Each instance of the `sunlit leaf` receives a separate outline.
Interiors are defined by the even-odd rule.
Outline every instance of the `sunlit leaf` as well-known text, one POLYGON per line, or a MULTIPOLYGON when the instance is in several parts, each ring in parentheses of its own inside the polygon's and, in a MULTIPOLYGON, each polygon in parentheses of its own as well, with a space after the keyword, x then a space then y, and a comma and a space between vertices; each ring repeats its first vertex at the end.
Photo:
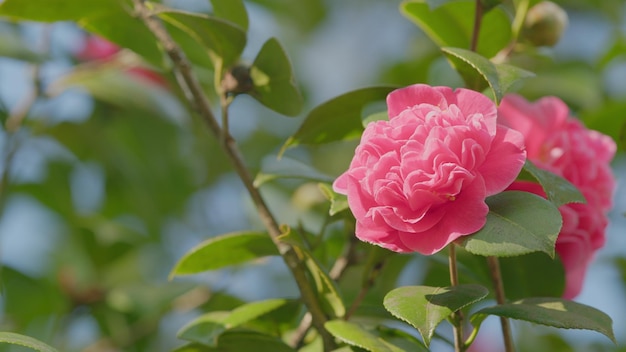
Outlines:
POLYGON ((346 93, 321 104, 312 110, 306 117, 303 123, 293 136, 289 138, 283 147, 283 150, 289 147, 304 144, 322 144, 342 140, 349 140, 358 139, 362 133, 364 129, 362 125, 361 110, 369 103, 376 101, 384 100, 388 94, 397 87, 388 86, 373 87, 364 88, 346 93))
POLYGON ((295 116, 300 113, 303 105, 303 99, 297 86, 290 61, 284 49, 276 38, 270 38, 262 47, 254 61, 250 69, 250 74, 254 88, 249 94, 267 107, 275 111, 288 116, 295 116))
POLYGON ((177 335, 179 338, 212 346, 216 346, 220 335, 229 329, 232 329, 248 322, 279 308, 288 302, 284 299, 272 299, 262 301, 252 302, 238 307, 230 312, 209 312, 195 319, 180 329, 177 335))
POLYGON ((461 285, 449 287, 410 286, 402 287, 392 290, 386 295, 383 303, 386 309, 398 318, 410 324, 418 330, 423 339, 425 344, 428 346, 436 328, 443 320, 447 318, 453 313, 473 303, 480 301, 488 295, 489 291, 481 285, 461 285))
POLYGON ((334 336, 348 344, 359 347, 371 352, 402 352, 403 350, 368 331, 357 324, 351 322, 340 320, 333 320, 325 323, 326 329, 334 336))
POLYGON ((347 199, 347 196, 334 192, 330 184, 320 183, 319 185, 320 189, 324 195, 331 203, 329 211, 329 215, 332 216, 341 212, 348 209, 349 207, 347 199))
MULTIPOLYGON (((443 47, 469 48, 473 31, 475 3, 474 1, 458 1, 442 3, 444 1, 438 0, 436 6, 431 6, 430 1, 420 0, 411 0, 401 3, 401 12, 421 28, 438 46, 443 47)), ((501 8, 496 8, 484 15, 478 39, 477 52, 487 57, 493 57, 510 42, 511 34, 511 27, 508 15, 501 8)))
POLYGON ((474 52, 463 49, 448 47, 444 47, 442 50, 452 65, 459 73, 463 78, 468 88, 479 91, 489 87, 494 95, 496 105, 500 102, 502 98, 507 92, 518 80, 533 76, 531 72, 510 65, 502 64, 494 64, 488 59, 474 52))
POLYGON ((553 204, 539 196, 527 192, 513 191, 508 191, 489 197, 486 201, 490 209, 487 217, 487 221, 484 227, 473 235, 465 236, 461 244, 468 252, 479 255, 505 257, 525 254, 539 251, 544 252, 553 257, 556 240, 562 225, 562 219, 558 210, 553 204))
POLYGON ((614 342, 616 341, 613 333, 612 320, 608 315, 592 307, 579 303, 558 298, 528 298, 511 303, 484 308, 472 315, 471 319, 472 325, 479 326, 488 315, 494 315, 565 329, 579 329, 592 330, 600 333, 606 336, 614 342))
POLYGON ((528 159, 523 168, 527 172, 533 176, 542 186, 548 198, 554 205, 558 207, 564 204, 571 203, 585 203, 586 201, 583 195, 575 186, 565 179, 548 171, 539 168, 530 161, 528 159))
POLYGON ((22 346, 41 352, 58 352, 57 350, 42 342, 38 340, 31 337, 14 333, 8 332, 0 332, 0 344, 9 344, 22 346))
POLYGON ((204 271, 220 269, 224 267, 243 263, 250 260, 266 256, 278 255, 276 247, 268 235, 264 233, 254 232, 240 232, 223 235, 209 239, 196 246, 179 260, 170 274, 170 278, 181 275, 196 274, 204 271))

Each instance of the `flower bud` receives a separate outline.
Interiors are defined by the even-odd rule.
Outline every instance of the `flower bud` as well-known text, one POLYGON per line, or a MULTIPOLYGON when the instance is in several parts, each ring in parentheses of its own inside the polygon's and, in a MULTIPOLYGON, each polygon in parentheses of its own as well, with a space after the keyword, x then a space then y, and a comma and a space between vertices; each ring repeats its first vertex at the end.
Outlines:
POLYGON ((568 18, 567 14, 561 7, 554 3, 549 1, 543 1, 530 8, 527 14, 525 22, 523 36, 536 46, 553 46, 559 41, 568 23, 568 18))
POLYGON ((242 65, 236 65, 227 71, 224 76, 221 83, 222 88, 225 93, 239 94, 248 92, 253 89, 253 84, 252 80, 250 76, 250 68, 246 66, 242 65))

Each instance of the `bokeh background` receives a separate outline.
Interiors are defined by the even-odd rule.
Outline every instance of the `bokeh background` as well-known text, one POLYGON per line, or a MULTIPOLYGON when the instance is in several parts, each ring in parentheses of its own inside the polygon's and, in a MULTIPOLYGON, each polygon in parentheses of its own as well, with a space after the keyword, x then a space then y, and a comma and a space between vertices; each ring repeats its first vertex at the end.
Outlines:
MULTIPOLYGON (((211 136, 182 103, 171 76, 148 67, 134 68, 133 55, 104 45, 71 23, 11 23, 0 19, 0 118, 4 120, 36 97, 18 131, 0 131, 0 170, 2 177, 0 192, 0 330, 20 332, 41 339, 64 351, 168 351, 181 344, 174 332, 203 311, 234 307, 242 301, 264 298, 297 296, 297 290, 279 258, 264 259, 249 265, 172 281, 167 277, 175 262, 190 248, 213 235, 261 227, 244 189, 211 136)), ((270 111, 244 95, 236 99, 231 109, 232 134, 241 144, 246 160, 255 173, 271 166, 282 144, 298 127, 305 113, 315 106, 342 93, 366 86, 423 82, 435 85, 462 86, 462 82, 433 43, 399 12, 397 0, 246 0, 250 19, 249 41, 243 58, 251 62, 265 40, 273 36, 279 39, 291 57, 306 107, 302 116, 290 119, 270 111)), ((626 116, 626 2, 622 0, 556 0, 568 13, 569 25, 556 47, 537 49, 525 56, 516 57, 517 63, 539 74, 523 83, 519 92, 532 99, 547 95, 559 95, 586 124, 620 139, 620 150, 613 164, 618 184, 606 244, 596 257, 578 301, 602 310, 613 317, 618 346, 596 333, 543 328, 525 323, 514 323, 519 351, 626 351, 626 159, 623 154, 626 116)), ((324 223, 325 203, 315 184, 288 180, 268 182, 261 188, 281 222, 316 230, 324 223)), ((284 158, 304 162, 333 177, 345 169, 355 144, 339 143, 320 147, 289 149, 284 158)), ((499 351, 498 320, 489 318, 479 336, 480 351, 499 351)), ((399 277, 398 284, 418 284, 428 259, 414 256, 399 277)), ((163 0, 166 5, 203 13, 211 10, 207 0, 163 0)), ((435 340, 433 351, 447 351, 449 347, 435 340)), ((198 70, 200 77, 210 82, 210 73, 198 70)), ((20 351, 17 347, 0 346, 1 351, 20 351)))

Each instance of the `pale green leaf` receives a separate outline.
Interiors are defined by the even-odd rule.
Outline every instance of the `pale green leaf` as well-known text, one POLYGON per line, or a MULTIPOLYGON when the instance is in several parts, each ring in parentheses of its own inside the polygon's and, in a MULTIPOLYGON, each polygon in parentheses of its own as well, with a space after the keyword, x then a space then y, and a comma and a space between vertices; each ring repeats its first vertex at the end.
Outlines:
POLYGON ((553 204, 541 197, 527 192, 513 191, 507 191, 487 198, 486 202, 490 208, 485 226, 477 232, 463 238, 462 245, 468 252, 479 255, 488 256, 515 256, 539 251, 544 252, 553 257, 556 240, 562 225, 561 214, 553 204))
POLYGON ((309 181, 328 182, 333 182, 333 178, 317 170, 309 165, 294 159, 283 157, 280 159, 272 158, 264 162, 260 171, 255 178, 254 184, 257 188, 265 183, 276 179, 289 178, 303 179, 309 181))
POLYGON ((42 342, 38 340, 31 337, 15 333, 9 332, 0 332, 0 344, 8 344, 17 345, 25 347, 41 352, 58 352, 57 350, 42 342))
POLYGON ((348 202, 347 200, 347 196, 334 192, 331 185, 324 183, 320 183, 319 186, 320 189, 324 195, 331 203, 329 211, 329 215, 333 216, 349 208, 348 202))
POLYGON ((473 303, 480 301, 488 295, 489 291, 483 286, 472 284, 449 287, 408 286, 395 289, 391 291, 385 296, 383 304, 388 311, 398 318, 408 323, 417 329, 422 337, 426 345, 428 346, 437 326, 445 319, 455 312, 473 303))
POLYGON ((243 263, 255 259, 266 256, 278 255, 278 250, 268 235, 264 233, 254 232, 239 232, 219 236, 207 240, 196 246, 179 260, 170 274, 170 279, 175 276, 193 274, 210 270, 214 270, 229 266, 243 263))

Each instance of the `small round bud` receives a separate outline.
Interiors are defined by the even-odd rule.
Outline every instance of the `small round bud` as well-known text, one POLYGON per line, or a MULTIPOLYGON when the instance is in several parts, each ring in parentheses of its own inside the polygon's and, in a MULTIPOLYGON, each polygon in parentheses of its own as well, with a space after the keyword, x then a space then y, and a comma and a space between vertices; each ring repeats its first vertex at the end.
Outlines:
POLYGON ((554 46, 560 39, 568 23, 568 17, 566 12, 558 5, 550 1, 542 1, 530 8, 526 17, 523 34, 526 39, 536 46, 554 46))
POLYGON ((237 94, 246 93, 253 89, 253 82, 250 75, 250 69, 248 66, 240 65, 236 65, 229 69, 225 74, 222 80, 221 85, 225 93, 232 94, 237 94))

